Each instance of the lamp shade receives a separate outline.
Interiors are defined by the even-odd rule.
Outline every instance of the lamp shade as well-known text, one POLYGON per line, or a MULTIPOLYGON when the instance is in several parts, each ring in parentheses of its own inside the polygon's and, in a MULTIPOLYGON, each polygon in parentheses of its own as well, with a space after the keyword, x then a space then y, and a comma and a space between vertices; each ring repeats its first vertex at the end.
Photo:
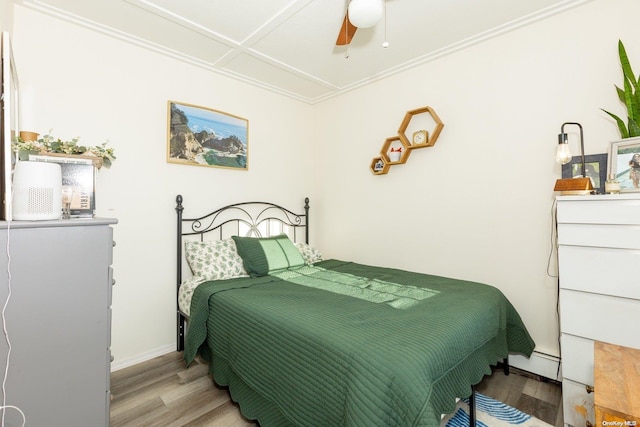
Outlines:
POLYGON ((368 28, 377 24, 383 16, 383 0, 353 0, 349 3, 348 10, 349 21, 355 26, 359 28, 368 28))

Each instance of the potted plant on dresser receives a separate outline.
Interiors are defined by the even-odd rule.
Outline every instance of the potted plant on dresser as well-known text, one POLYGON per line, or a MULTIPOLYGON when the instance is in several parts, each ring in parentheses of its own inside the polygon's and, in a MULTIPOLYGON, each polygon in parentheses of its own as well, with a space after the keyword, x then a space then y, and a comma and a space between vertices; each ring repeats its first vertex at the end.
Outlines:
POLYGON ((17 161, 36 161, 57 163, 61 165, 62 181, 62 206, 63 218, 87 218, 93 217, 95 210, 95 174, 98 169, 110 167, 115 159, 114 149, 108 146, 108 141, 94 147, 81 144, 78 137, 65 141, 48 134, 39 139, 37 133, 23 131, 13 140, 12 149, 16 154, 17 161))
POLYGON ((623 73, 623 87, 615 86, 618 97, 627 110, 627 118, 626 122, 617 115, 607 110, 601 109, 615 120, 622 140, 612 142, 608 168, 609 178, 608 182, 617 183, 616 187, 625 192, 640 192, 640 94, 638 90, 640 85, 640 76, 636 77, 632 70, 623 41, 618 40, 618 51, 620 63, 623 73))

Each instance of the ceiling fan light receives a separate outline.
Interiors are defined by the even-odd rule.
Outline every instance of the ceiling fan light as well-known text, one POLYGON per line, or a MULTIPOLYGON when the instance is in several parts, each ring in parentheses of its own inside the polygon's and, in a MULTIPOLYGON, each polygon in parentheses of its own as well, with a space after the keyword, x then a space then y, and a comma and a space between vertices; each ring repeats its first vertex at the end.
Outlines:
POLYGON ((383 0, 352 0, 348 5, 349 20, 353 25, 359 28, 368 28, 376 25, 383 15, 383 0))

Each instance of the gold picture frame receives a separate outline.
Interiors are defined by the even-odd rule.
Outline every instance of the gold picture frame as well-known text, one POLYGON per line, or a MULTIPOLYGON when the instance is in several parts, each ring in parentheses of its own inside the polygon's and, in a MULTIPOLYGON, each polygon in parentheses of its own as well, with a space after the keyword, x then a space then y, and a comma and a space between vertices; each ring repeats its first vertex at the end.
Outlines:
POLYGON ((220 111, 205 107, 169 100, 168 104, 167 123, 167 159, 168 163, 224 168, 240 170, 248 170, 248 157, 249 123, 247 119, 220 111))

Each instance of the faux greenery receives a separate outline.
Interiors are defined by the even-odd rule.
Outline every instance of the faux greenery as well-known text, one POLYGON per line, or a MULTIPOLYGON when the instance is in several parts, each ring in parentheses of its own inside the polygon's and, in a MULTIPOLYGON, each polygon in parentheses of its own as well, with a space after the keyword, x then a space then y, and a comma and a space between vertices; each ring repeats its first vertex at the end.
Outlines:
POLYGON ((638 90, 640 83, 640 75, 637 79, 632 70, 623 42, 619 39, 618 46, 619 57, 623 73, 624 81, 623 89, 615 85, 620 101, 626 106, 627 112, 627 124, 618 116, 606 110, 601 109, 616 121, 621 135, 622 139, 633 137, 640 136, 640 94, 638 90))
POLYGON ((45 135, 41 138, 34 141, 24 141, 21 137, 16 137, 12 145, 13 150, 19 152, 44 153, 52 153, 91 156, 100 158, 104 167, 108 169, 116 158, 113 148, 107 147, 108 141, 96 146, 87 146, 79 144, 79 136, 69 141, 64 141, 49 135, 45 135))

